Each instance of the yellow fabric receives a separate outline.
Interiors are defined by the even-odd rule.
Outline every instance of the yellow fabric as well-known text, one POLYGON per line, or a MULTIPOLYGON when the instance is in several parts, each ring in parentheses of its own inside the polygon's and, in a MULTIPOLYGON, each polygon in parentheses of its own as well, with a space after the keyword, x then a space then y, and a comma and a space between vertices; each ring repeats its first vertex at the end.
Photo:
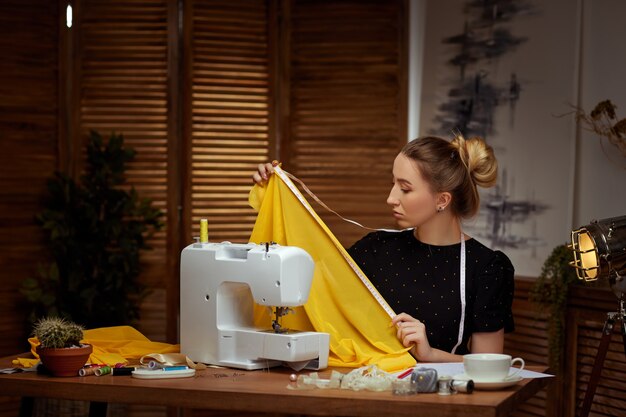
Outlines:
MULTIPOLYGON (((127 364, 129 359, 140 359, 142 356, 153 353, 175 353, 180 352, 180 346, 176 345, 151 341, 138 331, 132 327, 128 326, 118 326, 114 327, 98 328, 84 331, 84 339, 80 342, 93 345, 93 351, 89 358, 89 362, 93 364, 103 364, 114 365, 120 363, 127 364)), ((39 344, 38 339, 34 337, 28 339, 31 346, 31 352, 35 359, 25 358, 18 358, 12 362, 15 366, 29 367, 33 366, 39 361, 39 357, 36 352, 36 348, 39 344)))
MULTIPOLYGON (((250 240, 255 243, 273 241, 283 245, 298 246, 307 251, 315 261, 314 279, 307 304, 296 309, 296 313, 283 317, 283 325, 294 329, 326 332, 330 334, 329 366, 358 367, 374 364, 387 371, 395 371, 405 369, 415 365, 415 360, 396 338, 396 329, 390 326, 391 319, 366 288, 344 258, 342 252, 348 255, 332 233, 317 215, 311 214, 278 175, 273 175, 264 187, 257 185, 250 191, 249 204, 259 212, 250 240)), ((266 307, 256 306, 255 321, 257 325, 269 326, 270 320, 266 307)))

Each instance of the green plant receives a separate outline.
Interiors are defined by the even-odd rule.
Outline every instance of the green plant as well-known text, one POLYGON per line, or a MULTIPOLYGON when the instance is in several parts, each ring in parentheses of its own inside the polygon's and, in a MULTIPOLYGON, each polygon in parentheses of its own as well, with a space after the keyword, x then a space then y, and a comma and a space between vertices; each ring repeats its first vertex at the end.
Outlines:
POLYGON ((530 300, 540 306, 540 311, 548 311, 548 318, 549 363, 554 372, 558 372, 560 368, 564 346, 564 332, 565 316, 570 285, 577 282, 576 271, 569 263, 574 260, 572 251, 565 245, 556 246, 543 265, 541 273, 530 292, 530 300))
POLYGON ((33 335, 39 340, 41 348, 66 348, 74 346, 80 346, 80 342, 83 338, 83 327, 77 324, 62 318, 54 317, 48 317, 41 319, 35 323, 33 330, 33 335))
POLYGON ((123 136, 112 134, 106 143, 98 133, 92 131, 87 146, 85 171, 78 181, 58 171, 47 183, 48 194, 42 211, 35 218, 44 231, 51 260, 48 265, 39 267, 39 277, 26 279, 22 286, 22 292, 32 305, 31 320, 47 315, 63 317, 82 323, 89 328, 125 324, 129 323, 138 318, 140 301, 147 293, 145 286, 137 280, 140 272, 140 252, 149 248, 146 241, 150 234, 162 227, 162 212, 153 206, 149 199, 140 199, 135 189, 124 184, 126 164, 134 159, 135 151, 124 147, 123 136))

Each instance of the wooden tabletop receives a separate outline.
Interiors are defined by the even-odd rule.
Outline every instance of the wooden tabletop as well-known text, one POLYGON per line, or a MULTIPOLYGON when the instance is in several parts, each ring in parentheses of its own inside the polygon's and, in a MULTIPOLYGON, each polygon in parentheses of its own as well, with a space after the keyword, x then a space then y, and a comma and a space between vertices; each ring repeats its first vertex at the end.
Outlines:
MULTIPOLYGON (((30 372, 0 375, 0 395, 12 396, 61 398, 99 402, 154 404, 188 408, 315 415, 354 416, 378 416, 382 415, 409 416, 421 415, 434 416, 505 416, 547 384, 549 378, 527 379, 512 387, 497 391, 476 391, 472 394, 459 394, 448 396, 441 396, 435 393, 406 396, 395 396, 390 392, 353 391, 342 389, 327 389, 293 390, 287 388, 292 371, 286 368, 272 368, 268 370, 250 371, 213 368, 196 372, 193 378, 167 379, 140 379, 124 376, 53 377, 30 372)), ((16 357, 0 358, 0 368, 10 367, 10 360, 16 357)), ((530 370, 545 372, 545 366, 526 366, 530 370)), ((320 371, 320 378, 329 378, 330 370, 320 371)))

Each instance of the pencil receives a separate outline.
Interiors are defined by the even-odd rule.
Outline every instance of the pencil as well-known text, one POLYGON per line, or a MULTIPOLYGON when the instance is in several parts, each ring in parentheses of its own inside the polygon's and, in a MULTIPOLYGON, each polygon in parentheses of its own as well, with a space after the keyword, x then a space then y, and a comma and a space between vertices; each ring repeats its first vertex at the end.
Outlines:
POLYGON ((404 378, 412 373, 414 368, 410 368, 408 369, 400 374, 399 374, 397 378, 399 379, 403 379, 404 378))

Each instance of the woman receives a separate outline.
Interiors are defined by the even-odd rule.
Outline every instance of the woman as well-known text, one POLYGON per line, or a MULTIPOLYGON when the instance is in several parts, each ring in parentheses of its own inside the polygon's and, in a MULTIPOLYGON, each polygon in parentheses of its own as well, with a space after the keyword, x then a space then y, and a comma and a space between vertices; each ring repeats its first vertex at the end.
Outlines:
MULTIPOLYGON (((498 353, 503 352, 504 334, 514 329, 511 309, 514 285, 514 269, 509 259, 501 252, 492 250, 462 232, 461 220, 473 217, 479 209, 479 195, 476 186, 489 187, 495 185, 497 174, 497 163, 492 148, 479 138, 465 139, 458 137, 451 142, 435 137, 423 137, 409 142, 396 157, 393 167, 393 183, 387 202, 391 207, 398 226, 406 230, 396 232, 380 231, 369 234, 349 248, 348 252, 393 309, 402 312, 391 320, 397 328, 397 336, 405 347, 410 347, 414 357, 421 362, 441 362, 462 361, 462 354, 483 352, 498 353)), ((254 182, 262 184, 273 171, 271 164, 261 164, 253 177, 254 182)))

